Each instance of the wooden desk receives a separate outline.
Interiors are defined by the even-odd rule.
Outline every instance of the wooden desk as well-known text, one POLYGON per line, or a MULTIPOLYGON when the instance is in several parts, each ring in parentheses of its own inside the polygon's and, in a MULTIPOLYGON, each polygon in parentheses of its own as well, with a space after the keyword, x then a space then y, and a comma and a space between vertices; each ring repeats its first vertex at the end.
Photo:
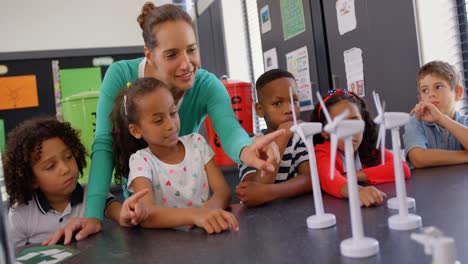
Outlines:
MULTIPOLYGON (((430 263, 430 258, 424 254, 423 246, 410 239, 410 231, 395 231, 388 229, 387 218, 397 212, 384 206, 363 209, 363 219, 366 235, 376 238, 380 243, 380 255, 364 259, 350 259, 340 255, 339 244, 342 240, 351 236, 350 220, 348 202, 324 195, 325 211, 336 215, 337 226, 321 230, 309 230, 306 225, 306 218, 314 212, 312 194, 296 198, 279 201, 249 210, 239 203, 232 206, 240 225, 240 232, 228 232, 217 235, 208 235, 199 229, 189 232, 173 230, 149 230, 134 228, 107 227, 103 232, 83 241, 72 244, 71 247, 79 249, 81 253, 69 261, 69 263, 289 263, 430 263)), ((455 166, 420 170, 415 170, 410 180, 406 182, 408 194, 416 199, 416 213, 422 217, 424 226, 435 226, 441 229, 446 235, 454 237, 457 245, 458 259, 466 263, 468 259, 468 165, 455 166)), ((394 183, 377 186, 391 197, 396 196, 394 183)))

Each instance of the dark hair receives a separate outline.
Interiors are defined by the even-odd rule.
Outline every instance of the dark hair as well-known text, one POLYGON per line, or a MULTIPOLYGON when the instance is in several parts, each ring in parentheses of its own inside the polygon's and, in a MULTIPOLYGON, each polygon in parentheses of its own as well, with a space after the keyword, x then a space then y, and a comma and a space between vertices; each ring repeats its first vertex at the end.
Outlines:
POLYGON ((442 61, 432 61, 423 65, 419 70, 416 76, 418 87, 419 92, 419 82, 426 76, 432 74, 438 75, 449 83, 452 90, 458 85, 460 84, 460 77, 456 70, 453 66, 446 62, 442 61))
POLYGON ((137 124, 139 119, 139 111, 137 103, 137 99, 161 88, 168 89, 170 94, 169 88, 162 82, 154 78, 149 77, 147 78, 140 78, 128 87, 123 88, 115 99, 114 107, 110 115, 112 126, 112 146, 115 165, 115 178, 117 183, 121 183, 122 176, 127 179, 129 172, 129 158, 135 152, 148 146, 144 139, 137 139, 129 132, 129 124, 137 124))
MULTIPOLYGON (((329 99, 325 101, 325 105, 327 109, 339 102, 344 100, 353 103, 358 107, 363 120, 365 123, 365 128, 362 142, 358 149, 358 151, 361 162, 369 167, 378 165, 381 158, 380 152, 376 150, 376 145, 378 134, 375 123, 373 121, 368 110, 365 102, 354 93, 346 91, 345 93, 331 95, 329 99)), ((327 121, 318 102, 312 113, 311 122, 320 122, 325 125, 327 121)), ((314 144, 322 144, 325 140, 320 133, 313 136, 314 144)))
POLYGON ((142 34, 146 47, 151 50, 158 45, 158 41, 153 31, 155 27, 162 23, 169 21, 173 21, 173 22, 182 20, 186 22, 193 27, 192 19, 189 14, 184 11, 176 6, 172 4, 167 4, 157 7, 151 2, 146 2, 143 6, 140 15, 136 18, 142 30, 142 34))
POLYGON ((290 78, 294 80, 296 80, 295 79, 294 75, 289 72, 285 70, 279 69, 273 69, 263 73, 257 80, 255 85, 257 93, 258 101, 260 101, 261 97, 261 90, 262 90, 264 86, 273 81, 282 78, 290 78))
POLYGON ((71 150, 75 158, 79 172, 83 174, 83 168, 86 167, 86 150, 79 138, 79 132, 71 127, 67 121, 63 123, 51 117, 41 117, 27 120, 16 127, 8 134, 8 138, 5 150, 5 156, 3 162, 5 173, 5 180, 7 192, 9 196, 9 204, 10 208, 15 203, 28 205, 28 201, 32 200, 33 192, 33 178, 32 165, 41 158, 41 153, 42 143, 48 139, 57 138, 61 139, 66 146, 71 150))

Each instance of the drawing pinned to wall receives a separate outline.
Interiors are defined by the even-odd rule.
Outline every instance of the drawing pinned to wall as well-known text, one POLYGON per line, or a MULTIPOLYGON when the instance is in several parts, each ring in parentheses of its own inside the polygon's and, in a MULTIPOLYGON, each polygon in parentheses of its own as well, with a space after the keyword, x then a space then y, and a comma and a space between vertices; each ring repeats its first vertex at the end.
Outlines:
POLYGON ((342 35, 346 33, 355 29, 357 25, 355 10, 355 5, 354 0, 337 0, 336 3, 337 18, 338 22, 338 27, 340 35, 342 35))
POLYGON ((365 96, 364 76, 363 67, 362 50, 358 48, 354 47, 354 48, 344 51, 344 59, 346 75, 347 83, 347 89, 353 92, 361 97, 365 96))
POLYGON ((264 53, 264 65, 265 71, 271 70, 272 69, 276 69, 278 68, 278 64, 276 48, 273 48, 265 52, 264 53))
POLYGON ((303 7, 301 0, 281 0, 280 3, 281 15, 283 28, 284 40, 287 40, 305 31, 305 21, 303 7))
POLYGON ((37 81, 35 75, 24 75, 22 76, 0 77, 0 110, 6 110, 23 108, 34 107, 40 106, 39 105, 37 89, 37 81))
POLYGON ((263 34, 271 30, 271 19, 268 5, 263 6, 260 11, 261 25, 261 30, 262 34, 263 34))
POLYGON ((293 74, 296 79, 298 90, 300 109, 302 111, 312 110, 313 108, 312 92, 310 78, 309 67, 308 52, 306 46, 305 46, 286 54, 287 70, 293 74))

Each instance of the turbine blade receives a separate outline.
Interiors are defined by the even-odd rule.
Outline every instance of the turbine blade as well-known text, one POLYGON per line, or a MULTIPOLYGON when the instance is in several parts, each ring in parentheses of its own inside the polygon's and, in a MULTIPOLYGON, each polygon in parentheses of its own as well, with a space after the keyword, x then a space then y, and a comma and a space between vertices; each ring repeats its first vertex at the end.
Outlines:
POLYGON ((335 166, 336 155, 338 139, 336 135, 335 134, 331 134, 330 137, 331 145, 330 168, 330 177, 333 181, 334 178, 335 166))
POLYGON ((297 120, 295 111, 293 95, 292 90, 293 89, 290 85, 289 89, 290 101, 290 105, 293 117, 294 124, 296 127, 297 123, 297 120))
POLYGON ((382 114, 382 107, 380 101, 379 96, 374 90, 373 92, 373 96, 377 111, 378 115, 382 114))
POLYGON ((337 124, 344 119, 349 115, 349 112, 347 108, 345 111, 344 111, 340 114, 334 118, 333 122, 336 127, 336 123, 337 124))
POLYGON ((327 122, 327 123, 331 124, 332 122, 331 118, 325 105, 319 92, 317 92, 317 97, 323 112, 326 118, 327 122))
POLYGON ((386 130, 384 126, 382 132, 382 136, 381 143, 382 141, 381 148, 381 161, 382 165, 385 164, 385 146, 386 130))
POLYGON ((381 131, 383 127, 383 125, 379 125, 379 130, 378 137, 376 145, 376 149, 378 150, 380 145, 382 134, 381 136, 381 131))

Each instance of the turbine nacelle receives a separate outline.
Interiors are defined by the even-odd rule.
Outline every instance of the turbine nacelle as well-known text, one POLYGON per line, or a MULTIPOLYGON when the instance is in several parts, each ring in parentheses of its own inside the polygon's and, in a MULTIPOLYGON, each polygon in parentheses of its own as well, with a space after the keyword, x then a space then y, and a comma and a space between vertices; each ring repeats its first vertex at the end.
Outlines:
POLYGON ((379 114, 374 120, 375 123, 385 127, 385 129, 391 129, 399 127, 406 125, 409 121, 411 116, 407 113, 401 112, 385 112, 384 114, 383 112, 383 117, 382 119, 382 114, 379 113, 379 114))
POLYGON ((290 129, 290 131, 294 133, 297 133, 301 131, 302 131, 304 137, 312 136, 321 132, 322 130, 322 124, 317 122, 304 122, 306 123, 302 123, 292 126, 290 129))
POLYGON ((327 133, 337 135, 335 136, 339 139, 352 136, 359 133, 364 131, 364 128, 365 124, 363 120, 342 120, 338 122, 340 123, 335 123, 334 126, 330 126, 329 128, 327 124, 324 129, 327 133))

